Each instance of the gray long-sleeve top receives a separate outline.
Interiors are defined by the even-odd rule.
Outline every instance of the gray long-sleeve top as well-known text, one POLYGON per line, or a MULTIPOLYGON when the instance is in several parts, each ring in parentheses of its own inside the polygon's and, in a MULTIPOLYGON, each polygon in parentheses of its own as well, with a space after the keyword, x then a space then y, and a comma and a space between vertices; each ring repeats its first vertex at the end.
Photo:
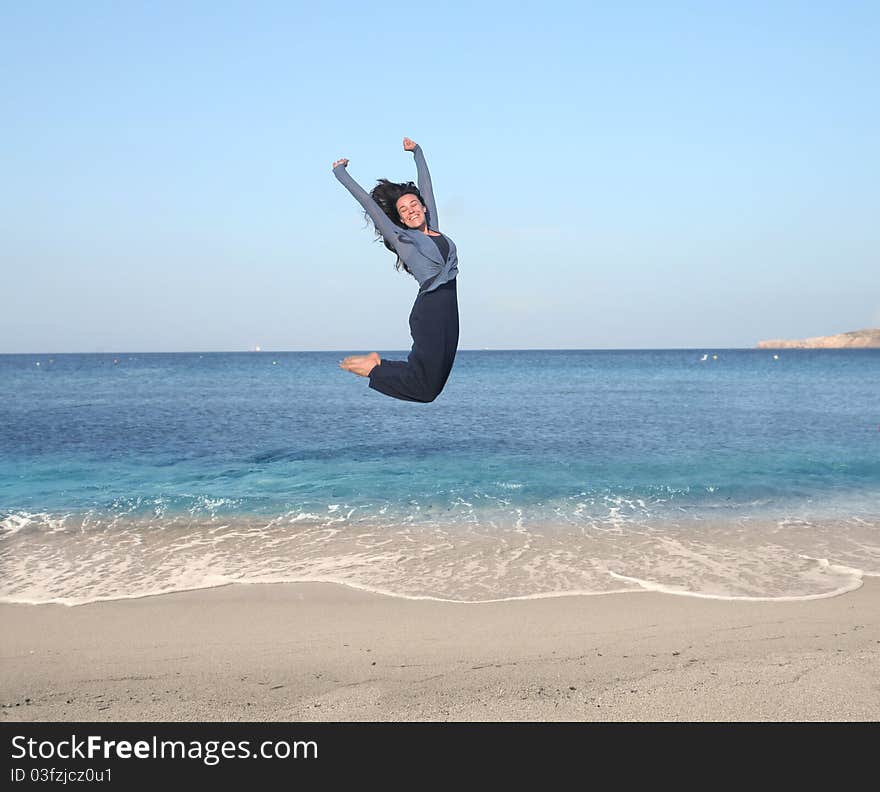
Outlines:
MULTIPOLYGON (((392 246, 419 284, 420 292, 431 291, 455 278, 458 273, 457 251, 454 242, 446 235, 449 245, 449 253, 445 261, 436 243, 426 234, 418 230, 402 227, 394 223, 364 189, 349 175, 345 166, 339 165, 332 170, 335 176, 364 208, 379 232, 392 246)), ((430 176, 421 147, 417 145, 413 152, 417 170, 418 187, 427 208, 427 228, 439 232, 437 212, 430 176)))

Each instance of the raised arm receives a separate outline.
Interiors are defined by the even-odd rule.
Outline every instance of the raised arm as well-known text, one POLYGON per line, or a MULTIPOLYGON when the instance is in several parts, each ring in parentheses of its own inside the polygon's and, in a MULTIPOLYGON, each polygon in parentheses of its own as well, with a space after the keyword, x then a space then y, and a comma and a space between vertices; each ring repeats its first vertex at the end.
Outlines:
POLYGON ((413 152, 416 165, 418 187, 426 206, 430 221, 428 225, 430 230, 439 231, 439 225, 437 209, 430 174, 421 147, 409 138, 404 138, 403 143, 405 150, 413 152))
POLYGON ((385 239, 394 244, 397 239, 396 233, 399 229, 372 198, 347 172, 348 159, 342 159, 335 162, 333 166, 333 174, 342 185, 349 191, 365 210, 373 222, 375 226, 385 239))

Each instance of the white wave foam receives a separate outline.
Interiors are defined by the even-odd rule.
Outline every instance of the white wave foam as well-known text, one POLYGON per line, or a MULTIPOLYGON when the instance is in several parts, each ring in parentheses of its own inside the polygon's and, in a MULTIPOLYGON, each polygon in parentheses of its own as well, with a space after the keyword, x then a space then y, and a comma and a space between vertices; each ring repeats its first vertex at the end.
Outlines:
POLYGON ((0 527, 5 535, 11 536, 27 527, 37 515, 33 515, 28 513, 16 513, 5 517, 0 523, 0 527))
POLYGON ((72 515, 68 514, 55 515, 43 512, 39 513, 18 512, 9 515, 0 522, 0 538, 8 538, 28 528, 46 528, 53 533, 66 531, 66 520, 72 515))
POLYGON ((830 598, 838 596, 858 589, 863 585, 862 580, 863 574, 860 570, 834 565, 830 565, 826 563, 826 568, 844 574, 852 574, 851 580, 847 583, 834 589, 814 594, 765 596, 723 594, 702 592, 685 589, 681 587, 624 575, 608 570, 608 574, 614 579, 632 583, 647 591, 678 596, 727 601, 780 602, 803 601, 830 598))
POLYGON ((300 512, 293 517, 289 517, 288 522, 293 523, 305 520, 320 520, 322 519, 321 515, 316 514, 308 512, 300 512))
POLYGON ((523 507, 497 506, 476 509, 463 502, 441 512, 428 503, 423 510, 394 515, 377 510, 378 503, 352 520, 355 508, 339 502, 332 511, 316 503, 280 516, 219 518, 184 514, 171 518, 82 515, 11 515, 4 518, 4 575, 0 583, 0 602, 73 604, 153 595, 239 583, 284 582, 330 582, 394 597, 473 603, 632 591, 647 591, 720 600, 791 601, 832 597, 860 587, 862 577, 878 568, 877 523, 791 524, 700 520, 665 522, 621 517, 622 506, 613 506, 599 519, 590 511, 575 518, 576 503, 566 510, 553 503, 552 521, 523 507), (52 524, 66 528, 53 534, 52 524))

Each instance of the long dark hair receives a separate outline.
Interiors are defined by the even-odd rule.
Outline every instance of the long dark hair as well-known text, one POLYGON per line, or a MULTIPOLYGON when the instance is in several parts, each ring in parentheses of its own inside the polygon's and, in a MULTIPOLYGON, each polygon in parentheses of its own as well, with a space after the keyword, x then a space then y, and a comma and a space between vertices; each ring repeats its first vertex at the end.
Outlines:
MULTIPOLYGON (((378 184, 373 188, 370 194, 373 199, 395 225, 406 230, 407 226, 401 221, 396 202, 405 195, 415 195, 424 208, 425 204, 417 186, 413 182, 395 183, 383 178, 378 180, 378 184)), ((393 246, 373 225, 377 238, 382 238, 386 248, 397 255, 393 246)), ((403 260, 398 256, 394 267, 399 270, 402 266, 407 273, 411 272, 403 260)), ((426 221, 430 222, 426 209, 425 208, 426 221)))

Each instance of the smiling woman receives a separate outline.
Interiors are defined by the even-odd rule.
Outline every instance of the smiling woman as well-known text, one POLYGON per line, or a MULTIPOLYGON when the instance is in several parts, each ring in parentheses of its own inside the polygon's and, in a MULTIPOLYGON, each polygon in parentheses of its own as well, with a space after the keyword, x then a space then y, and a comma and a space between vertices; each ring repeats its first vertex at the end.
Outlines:
POLYGON ((376 353, 346 357, 340 364, 342 368, 369 379, 371 388, 397 399, 420 402, 430 402, 437 398, 445 385, 454 362, 459 337, 459 323, 456 284, 458 269, 457 251, 454 242, 439 231, 436 205, 430 176, 421 148, 409 138, 403 138, 404 149, 413 152, 417 168, 418 186, 411 182, 397 183, 382 178, 369 195, 347 172, 348 160, 343 158, 333 163, 333 174, 362 205, 386 247, 397 255, 397 268, 401 266, 419 282, 419 292, 409 318, 413 346, 406 361, 385 360, 376 353))

